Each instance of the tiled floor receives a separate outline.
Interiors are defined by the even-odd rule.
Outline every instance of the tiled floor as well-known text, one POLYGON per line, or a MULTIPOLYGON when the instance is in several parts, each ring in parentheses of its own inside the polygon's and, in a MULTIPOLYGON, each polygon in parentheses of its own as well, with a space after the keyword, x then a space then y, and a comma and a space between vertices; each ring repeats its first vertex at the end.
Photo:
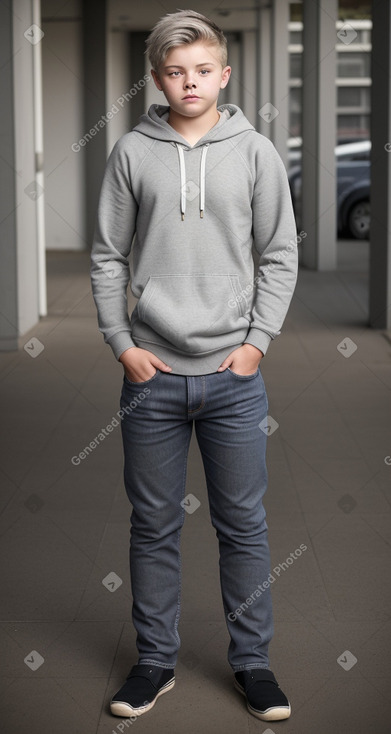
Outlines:
POLYGON ((389 336, 367 329, 367 243, 340 242, 340 266, 337 273, 315 273, 303 270, 282 335, 272 345, 261 367, 269 395, 270 413, 280 426, 268 440, 269 487, 266 499, 273 569, 304 543, 308 549, 277 577, 273 586, 275 635, 271 648, 271 666, 293 703, 291 720, 269 725, 247 714, 243 698, 234 689, 226 655, 228 642, 219 589, 217 543, 209 518, 203 471, 196 441, 192 440, 187 487, 201 502, 200 508, 186 519, 182 537, 183 583, 180 654, 174 690, 159 700, 154 710, 134 723, 110 716, 107 703, 136 659, 135 634, 130 621, 130 586, 128 572, 129 507, 122 484, 122 453, 118 428, 76 467, 71 461, 117 413, 122 371, 98 331, 89 282, 87 254, 49 253, 49 315, 25 337, 30 349, 0 355, 2 406, 0 551, 2 562, 0 722, 3 734, 114 734, 131 730, 176 734, 252 734, 388 734, 391 730, 391 513, 391 466, 385 462, 391 454, 391 344, 389 336), (101 581, 113 570, 123 581, 113 593, 101 581))

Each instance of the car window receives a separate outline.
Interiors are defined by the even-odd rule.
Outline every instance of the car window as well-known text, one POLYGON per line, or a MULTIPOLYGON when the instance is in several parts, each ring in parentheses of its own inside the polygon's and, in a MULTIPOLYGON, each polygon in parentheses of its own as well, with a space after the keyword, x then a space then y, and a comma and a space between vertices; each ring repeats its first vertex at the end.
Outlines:
POLYGON ((339 162, 358 161, 368 161, 369 159, 369 151, 360 151, 362 152, 351 153, 337 156, 337 161, 339 162))

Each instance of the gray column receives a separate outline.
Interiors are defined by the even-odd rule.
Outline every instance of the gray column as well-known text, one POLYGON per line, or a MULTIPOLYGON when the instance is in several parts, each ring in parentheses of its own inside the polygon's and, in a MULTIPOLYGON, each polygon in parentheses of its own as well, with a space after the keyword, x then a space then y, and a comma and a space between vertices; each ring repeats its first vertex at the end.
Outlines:
POLYGON ((279 113, 271 120, 271 139, 278 151, 286 167, 287 164, 287 140, 289 136, 289 54, 288 50, 289 38, 288 26, 289 18, 289 0, 274 0, 272 5, 271 24, 271 54, 270 59, 271 81, 271 102, 279 113))
POLYGON ((256 40, 256 35, 254 30, 244 30, 242 34, 241 63, 240 65, 241 77, 241 108, 251 124, 256 125, 258 115, 258 111, 256 105, 256 40))
POLYGON ((231 66, 232 70, 228 85, 225 89, 220 90, 218 101, 218 105, 230 103, 240 106, 241 102, 240 92, 241 80, 240 64, 241 58, 241 36, 240 32, 225 32, 228 42, 228 65, 231 66))
POLYGON ((256 38, 256 58, 257 112, 256 127, 257 131, 270 138, 271 134, 270 123, 266 115, 259 112, 266 104, 271 102, 271 75, 270 71, 271 61, 271 10, 269 5, 264 5, 258 0, 256 38))
MULTIPOLYGON (((107 55, 107 36, 106 27, 107 21, 106 0, 82 0, 83 22, 84 110, 84 124, 86 133, 96 125, 106 114, 111 114, 108 108, 106 71, 107 55)), ((85 177, 86 193, 86 230, 87 242, 91 245, 100 190, 107 157, 106 135, 93 135, 85 148, 85 157, 86 173, 85 177)))
MULTIPOLYGON (((129 35, 130 51, 131 85, 137 84, 145 76, 145 41, 149 33, 147 32, 131 32, 129 35)), ((134 127, 138 122, 140 117, 145 111, 146 106, 145 101, 146 97, 145 92, 145 87, 142 87, 134 97, 130 100, 130 129, 134 127)))
POLYGON ((336 179, 334 150, 336 141, 336 89, 335 85, 336 69, 336 22, 338 15, 337 0, 306 0, 303 4, 303 93, 302 128, 303 145, 302 152, 302 228, 307 234, 302 246, 302 261, 305 266, 319 270, 334 270, 337 264, 336 231, 336 179))
POLYGON ((389 2, 373 3, 372 14, 373 21, 372 42, 372 82, 371 105, 371 133, 372 141, 371 164, 371 221, 370 244, 370 284, 369 319, 372 327, 386 329, 391 329, 391 220, 390 212, 391 204, 391 7, 389 2))
POLYGON ((0 177, 1 183, 0 206, 0 350, 16 349, 23 344, 23 334, 34 326, 39 319, 38 286, 37 218, 36 199, 40 194, 35 181, 34 109, 33 96, 33 45, 40 41, 40 29, 32 27, 32 3, 21 0, 8 3, 0 3, 0 75, 1 86, 0 177))
POLYGON ((289 17, 289 0, 276 0, 270 5, 265 4, 258 0, 257 15, 256 43, 257 59, 257 130, 272 140, 278 151, 285 165, 287 165, 287 140, 289 136, 289 55, 288 51, 289 37, 288 27, 289 17))

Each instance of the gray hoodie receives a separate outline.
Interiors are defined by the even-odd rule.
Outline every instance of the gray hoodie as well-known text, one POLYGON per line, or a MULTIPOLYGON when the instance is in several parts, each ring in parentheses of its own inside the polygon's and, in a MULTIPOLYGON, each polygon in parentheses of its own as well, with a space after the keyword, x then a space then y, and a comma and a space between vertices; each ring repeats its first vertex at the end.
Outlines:
POLYGON ((271 340, 279 334, 291 300, 297 277, 296 229, 286 171, 274 145, 250 124, 240 109, 233 104, 219 105, 220 120, 193 147, 167 123, 169 107, 154 104, 130 133, 124 135, 116 142, 107 163, 101 190, 92 249, 91 281, 100 329, 118 359, 126 349, 136 346, 150 351, 172 367, 172 372, 184 375, 198 375, 214 372, 229 354, 244 343, 252 344, 265 354, 271 340), (129 280, 132 292, 138 300, 129 320, 127 294, 129 280), (258 268, 254 267, 253 246, 257 254, 258 268))

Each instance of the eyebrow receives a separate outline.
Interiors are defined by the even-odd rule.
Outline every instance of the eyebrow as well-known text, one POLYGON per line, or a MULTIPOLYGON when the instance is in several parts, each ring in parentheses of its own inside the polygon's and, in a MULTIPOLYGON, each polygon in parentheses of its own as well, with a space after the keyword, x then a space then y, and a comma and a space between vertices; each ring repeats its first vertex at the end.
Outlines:
MULTIPOLYGON (((206 65, 214 66, 216 65, 212 62, 206 62, 204 63, 203 63, 196 65, 196 68, 201 67, 208 66, 206 65)), ((164 69, 175 68, 183 68, 182 66, 178 65, 170 65, 163 68, 166 68, 164 69)))

